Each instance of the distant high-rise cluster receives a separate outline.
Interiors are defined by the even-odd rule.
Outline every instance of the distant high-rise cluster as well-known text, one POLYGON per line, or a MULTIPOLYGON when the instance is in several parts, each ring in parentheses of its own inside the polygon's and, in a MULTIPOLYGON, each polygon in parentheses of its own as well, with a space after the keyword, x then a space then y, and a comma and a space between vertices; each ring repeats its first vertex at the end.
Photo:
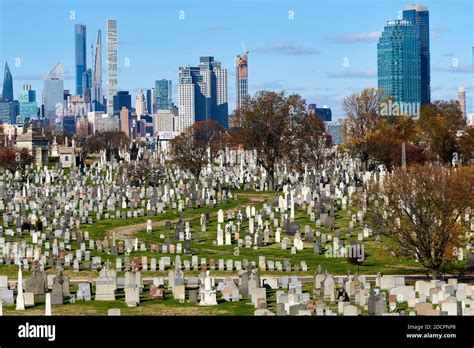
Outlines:
POLYGON ((214 120, 224 127, 228 129, 228 106, 227 83, 227 69, 221 67, 221 63, 208 56, 209 57, 200 57, 200 62, 198 67, 179 67, 178 95, 179 101, 179 110, 178 131, 182 132, 197 121, 214 120))
POLYGON ((378 72, 378 85, 382 99, 392 98, 397 103, 415 103, 419 105, 430 103, 430 62, 429 39, 429 13, 426 6, 410 5, 404 10, 402 19, 388 21, 377 44, 378 72))
MULTIPOLYGON (((14 100, 13 79, 9 65, 5 62, 2 94, 0 98, 0 123, 21 123, 28 119, 33 120, 39 117, 40 122, 57 124, 70 131, 74 122, 91 114, 92 129, 128 129, 127 134, 134 135, 169 133, 173 136, 200 121, 212 120, 229 129, 228 82, 228 71, 220 61, 215 60, 213 56, 201 56, 197 65, 179 67, 177 84, 178 98, 173 104, 173 81, 168 78, 150 80, 150 88, 144 87, 135 91, 118 90, 118 20, 106 18, 104 41, 100 28, 97 33, 97 39, 90 37, 89 67, 87 63, 87 28, 85 24, 74 24, 74 86, 69 90, 64 90, 64 66, 60 61, 44 76, 42 98, 38 97, 30 85, 24 85, 22 90, 18 90, 18 99, 14 100), (105 54, 102 58, 103 43, 105 47, 105 54)), ((386 22, 377 44, 377 73, 380 101, 396 102, 402 113, 414 116, 419 114, 419 106, 431 103, 431 91, 429 19, 428 7, 421 5, 407 5, 398 18, 386 22)), ((249 93, 249 52, 242 42, 243 52, 235 56, 235 110, 242 108, 249 93)), ((307 111, 327 122, 332 122, 332 112, 329 107, 317 108, 315 104, 310 104, 307 111)), ((458 90, 458 100, 463 114, 467 117, 465 89, 461 85, 458 90)), ((231 127, 239 126, 237 116, 231 120, 231 127)), ((472 47, 473 63, 474 70, 474 47, 472 47)))
MULTIPOLYGON (((132 97, 129 91, 118 91, 118 24, 116 19, 107 19, 105 30, 105 70, 106 90, 104 90, 102 72, 102 36, 99 28, 95 45, 90 46, 91 65, 87 67, 87 29, 85 24, 74 24, 75 77, 73 93, 64 89, 64 67, 62 62, 58 63, 44 76, 41 109, 37 104, 36 93, 29 85, 25 85, 19 95, 18 101, 13 98, 13 79, 7 62, 5 66, 3 89, 0 104, 0 123, 20 123, 26 119, 35 119, 38 115, 43 122, 62 126, 64 132, 71 136, 75 133, 77 121, 88 122, 91 132, 102 129, 120 129, 131 135, 183 131, 197 121, 214 120, 224 127, 228 128, 228 73, 221 63, 211 56, 201 57, 198 67, 179 68, 178 95, 178 105, 173 104, 172 81, 167 79, 156 80, 153 88, 145 90, 139 89, 135 95, 135 108, 132 107, 132 97)), ((236 98, 239 106, 248 94, 247 65, 247 54, 237 56, 237 85, 236 98)))

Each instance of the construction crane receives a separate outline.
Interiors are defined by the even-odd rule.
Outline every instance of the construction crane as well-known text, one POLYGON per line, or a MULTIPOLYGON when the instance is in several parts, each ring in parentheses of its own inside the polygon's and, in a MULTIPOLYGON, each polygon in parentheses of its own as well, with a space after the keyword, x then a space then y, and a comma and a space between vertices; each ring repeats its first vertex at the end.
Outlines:
POLYGON ((245 52, 245 55, 248 55, 249 51, 250 50, 247 50, 243 42, 241 42, 242 47, 245 52))

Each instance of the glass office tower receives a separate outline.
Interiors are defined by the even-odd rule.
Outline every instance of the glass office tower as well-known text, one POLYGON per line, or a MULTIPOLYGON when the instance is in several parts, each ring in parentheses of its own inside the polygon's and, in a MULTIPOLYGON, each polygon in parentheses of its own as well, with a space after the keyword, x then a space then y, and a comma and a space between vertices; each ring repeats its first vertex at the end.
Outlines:
POLYGON ((163 79, 155 81, 155 91, 156 95, 155 104, 155 110, 171 110, 172 106, 172 81, 170 80, 163 79))
POLYGON ((47 73, 44 79, 43 97, 44 111, 45 118, 49 119, 50 121, 54 121, 57 117, 62 116, 56 113, 56 109, 63 107, 64 93, 63 81, 64 77, 64 71, 62 63, 58 63, 56 66, 47 73))
POLYGON ((38 112, 38 106, 36 100, 36 91, 32 90, 30 85, 23 85, 23 89, 20 92, 18 97, 19 105, 19 114, 25 119, 36 119, 38 112))
POLYGON ((13 79, 7 62, 5 62, 4 78, 3 85, 2 95, 3 101, 13 101, 14 98, 13 93, 13 79))
POLYGON ((420 49, 420 42, 417 30, 411 22, 406 20, 394 20, 388 21, 380 38, 377 47, 378 73, 378 86, 382 100, 391 97, 395 102, 402 103, 421 103, 421 72, 420 49))
POLYGON ((75 24, 75 60, 76 66, 76 94, 80 95, 84 93, 83 78, 84 73, 86 70, 86 26, 81 24, 75 24))
POLYGON ((410 21, 416 27, 420 42, 420 72, 421 78, 420 82, 421 94, 421 105, 430 103, 431 99, 430 76, 430 51, 429 28, 429 12, 426 6, 416 5, 408 5, 403 12, 403 19, 410 21))

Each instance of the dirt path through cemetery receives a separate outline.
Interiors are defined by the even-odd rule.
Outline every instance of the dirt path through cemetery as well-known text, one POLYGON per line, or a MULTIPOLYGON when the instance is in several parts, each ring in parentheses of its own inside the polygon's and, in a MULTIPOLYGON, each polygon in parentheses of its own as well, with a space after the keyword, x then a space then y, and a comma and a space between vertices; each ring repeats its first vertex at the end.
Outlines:
MULTIPOLYGON (((138 231, 146 230, 147 226, 146 222, 142 223, 125 226, 117 227, 106 231, 106 236, 112 236, 115 231, 115 238, 118 240, 122 240, 132 238, 138 231)), ((238 196, 249 199, 252 203, 261 203, 266 201, 272 197, 270 194, 255 194, 239 193, 238 196)), ((158 221, 152 221, 152 228, 157 228, 165 226, 167 220, 162 220, 158 221)), ((198 218, 201 214, 197 214, 194 216, 185 218, 184 221, 189 221, 193 219, 198 218)), ((179 219, 168 220, 173 224, 177 223, 179 219)), ((216 216, 218 212, 214 212, 209 214, 212 216, 216 216)), ((232 208, 225 211, 234 211, 238 208, 232 208)))
MULTIPOLYGON (((128 239, 134 236, 138 232, 142 230, 146 230, 147 226, 147 222, 132 225, 117 227, 110 230, 106 232, 106 235, 112 236, 115 231, 115 237, 119 240, 128 239)), ((152 228, 156 228, 165 226, 166 221, 170 221, 172 224, 177 223, 180 220, 178 219, 171 220, 152 221, 152 228)), ((186 222, 195 218, 195 217, 184 218, 186 222)))

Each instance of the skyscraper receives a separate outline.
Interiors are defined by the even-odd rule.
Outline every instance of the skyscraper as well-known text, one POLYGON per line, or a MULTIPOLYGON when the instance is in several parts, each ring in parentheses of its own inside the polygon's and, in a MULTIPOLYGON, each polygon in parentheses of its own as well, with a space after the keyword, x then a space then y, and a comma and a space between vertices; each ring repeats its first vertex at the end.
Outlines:
POLYGON ((468 116, 467 115, 466 110, 466 99, 464 86, 460 86, 458 89, 458 100, 460 104, 461 110, 464 117, 468 116))
POLYGON ((15 100, 11 101, 5 101, 1 100, 0 103, 0 124, 5 123, 13 124, 17 123, 17 117, 16 117, 19 113, 19 105, 18 101, 15 100))
POLYGON ((325 105, 321 108, 319 108, 314 104, 309 104, 308 107, 308 113, 312 115, 314 115, 320 118, 324 121, 327 122, 331 122, 332 120, 332 112, 330 108, 325 105))
POLYGON ((163 79, 155 81, 155 89, 156 95, 155 110, 171 110, 172 106, 172 81, 170 80, 163 79))
POLYGON ((45 118, 49 119, 51 122, 55 120, 57 116, 62 116, 56 113, 56 108, 63 108, 64 91, 63 82, 64 76, 64 72, 62 63, 58 63, 45 75, 44 80, 43 98, 44 110, 45 118))
POLYGON ((227 70, 221 67, 221 62, 214 61, 214 57, 201 57, 199 67, 179 67, 179 81, 178 88, 179 106, 178 131, 182 132, 195 122, 209 120, 214 120, 224 127, 228 127, 227 79, 227 70))
POLYGON ((129 92, 127 91, 118 91, 116 95, 113 96, 113 114, 115 115, 119 115, 123 107, 126 107, 130 112, 131 108, 131 96, 129 92))
POLYGON ((237 55, 235 62, 236 68, 236 109, 241 107, 244 99, 248 96, 248 55, 246 54, 244 55, 237 55))
POLYGON ((146 93, 146 101, 147 111, 150 115, 154 113, 156 109, 155 104, 156 106, 156 88, 151 88, 153 89, 148 89, 146 93))
POLYGON ((202 84, 202 78, 199 74, 198 68, 186 67, 179 67, 178 94, 178 100, 179 110, 177 131, 182 132, 195 122, 197 109, 199 108, 197 104, 204 99, 200 90, 200 84, 202 84))
POLYGON ((3 101, 12 101, 14 100, 13 87, 13 79, 7 62, 5 62, 4 78, 2 95, 3 101))
POLYGON ((89 69, 86 69, 83 74, 83 84, 82 82, 83 88, 83 93, 82 93, 85 98, 86 102, 89 103, 91 102, 91 98, 92 78, 92 71, 89 67, 89 69))
POLYGON ((102 54, 101 47, 101 30, 98 30, 98 35, 96 48, 95 55, 94 66, 94 70, 92 78, 91 100, 92 106, 92 111, 104 111, 103 99, 102 84, 102 59, 101 52, 102 54))
POLYGON ((420 79, 421 87, 421 104, 423 105, 431 102, 430 72, 430 51, 429 28, 429 12, 427 6, 417 5, 408 5, 403 12, 403 19, 410 21, 414 25, 419 37, 420 45, 420 69, 421 81, 420 79))
POLYGON ((135 109, 137 117, 140 118, 140 116, 145 115, 146 113, 146 106, 145 97, 141 89, 139 89, 136 94, 135 101, 135 109))
POLYGON ((31 85, 23 85, 23 88, 20 92, 18 97, 19 105, 19 114, 25 118, 34 119, 37 117, 38 112, 38 108, 36 100, 36 92, 31 89, 31 85))
POLYGON ((126 134, 127 136, 127 138, 130 134, 129 115, 129 110, 127 107, 123 106, 120 111, 120 130, 126 134))
POLYGON ((117 20, 107 19, 106 24, 106 42, 107 46, 106 59, 106 75, 108 88, 107 99, 107 114, 112 115, 114 111, 113 106, 113 96, 116 95, 118 86, 118 72, 117 59, 118 41, 117 24, 117 20))
POLYGON ((83 94, 83 75, 87 68, 86 65, 86 26, 82 24, 75 24, 75 64, 76 70, 76 94, 83 94))
POLYGON ((396 103, 416 103, 418 106, 421 101, 420 46, 418 32, 414 25, 408 20, 394 20, 388 21, 380 38, 377 46, 378 70, 378 87, 380 91, 382 100, 391 97, 396 103))

